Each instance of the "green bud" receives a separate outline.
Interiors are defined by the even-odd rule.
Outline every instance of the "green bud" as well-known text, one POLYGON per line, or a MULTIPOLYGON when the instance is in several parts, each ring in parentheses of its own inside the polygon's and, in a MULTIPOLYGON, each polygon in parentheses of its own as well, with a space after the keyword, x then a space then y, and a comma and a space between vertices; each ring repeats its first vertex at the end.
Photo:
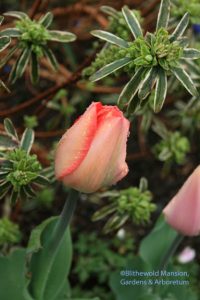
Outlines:
POLYGON ((144 57, 146 58, 145 59, 149 62, 151 62, 153 59, 152 55, 148 55, 144 57))
POLYGON ((7 218, 3 218, 1 219, 0 220, 0 246, 2 246, 6 244, 15 244, 20 242, 22 236, 20 230, 19 231, 19 226, 11 221, 7 218))

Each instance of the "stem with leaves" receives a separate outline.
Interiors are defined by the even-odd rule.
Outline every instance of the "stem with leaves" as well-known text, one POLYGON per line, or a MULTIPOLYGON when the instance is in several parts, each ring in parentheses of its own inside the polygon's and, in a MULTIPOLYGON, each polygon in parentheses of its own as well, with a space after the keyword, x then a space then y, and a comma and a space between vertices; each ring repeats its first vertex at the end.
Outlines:
POLYGON ((55 224, 51 234, 46 237, 48 238, 42 241, 42 247, 39 252, 33 254, 31 261, 31 268, 32 276, 29 289, 30 289, 30 294, 37 300, 44 300, 49 278, 51 275, 52 268, 56 258, 56 256, 60 248, 69 224, 74 212, 76 205, 78 196, 78 192, 74 190, 71 190, 62 212, 58 220, 55 224))

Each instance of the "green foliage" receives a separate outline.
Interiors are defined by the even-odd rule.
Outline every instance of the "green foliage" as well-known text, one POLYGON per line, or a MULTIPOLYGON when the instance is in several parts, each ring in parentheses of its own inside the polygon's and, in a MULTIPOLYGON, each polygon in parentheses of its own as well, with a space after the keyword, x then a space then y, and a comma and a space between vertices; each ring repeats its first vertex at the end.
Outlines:
POLYGON ((174 17, 181 18, 182 15, 187 12, 190 14, 190 18, 192 23, 195 24, 197 23, 198 24, 200 20, 200 5, 199 0, 193 0, 189 1, 185 0, 172 0, 172 14, 174 17))
MULTIPOLYGON (((115 272, 111 273, 110 280, 110 286, 117 300, 122 300, 143 299, 142 297, 148 295, 149 299, 152 294, 152 289, 146 289, 145 286, 131 285, 124 285, 120 284, 120 282, 122 278, 129 279, 129 280, 133 279, 132 277, 128 277, 122 276, 120 274, 122 270, 140 270, 141 272, 150 271, 150 266, 146 263, 138 256, 137 257, 133 256, 134 257, 126 261, 126 263, 122 268, 115 272)), ((146 276, 141 279, 146 279, 146 276)), ((156 297, 154 299, 158 300, 156 298, 156 297)))
POLYGON ((3 300, 13 299, 18 300, 33 300, 28 293, 26 286, 27 285, 26 270, 26 250, 21 248, 17 249, 16 249, 10 253, 8 257, 1 256, 0 259, 0 278, 1 276, 0 285, 0 299, 3 300))
POLYGON ((9 152, 5 157, 5 159, 11 162, 12 162, 12 171, 10 171, 6 177, 7 182, 11 183, 14 189, 14 191, 18 191, 22 188, 20 187, 27 185, 31 182, 36 178, 37 178, 40 172, 41 168, 41 166, 37 159, 37 155, 31 155, 27 154, 25 150, 19 149, 13 149, 15 150, 9 152))
POLYGON ((18 19, 15 24, 15 28, 8 28, 4 30, 0 33, 0 36, 6 35, 10 38, 16 38, 17 42, 15 46, 11 49, 9 55, 5 59, 3 64, 5 64, 12 56, 16 51, 18 53, 18 57, 15 63, 12 68, 10 75, 10 79, 11 83, 13 83, 24 74, 26 68, 29 63, 31 64, 31 77, 32 83, 36 83, 39 78, 39 61, 41 57, 46 57, 48 60, 53 70, 57 70, 58 64, 56 58, 51 50, 48 46, 48 41, 54 41, 64 43, 71 42, 75 40, 76 36, 69 32, 64 32, 56 30, 50 30, 48 29, 51 24, 53 19, 53 15, 49 12, 47 13, 38 20, 31 20, 27 14, 20 12, 8 12, 3 15, 14 17, 18 19))
POLYGON ((49 300, 56 300, 59 295, 62 295, 63 298, 66 293, 66 287, 67 289, 67 295, 70 295, 70 291, 69 286, 67 282, 67 277, 70 269, 72 256, 72 247, 70 234, 69 229, 66 231, 57 251, 52 250, 55 245, 48 246, 49 238, 54 230, 57 223, 57 217, 51 217, 34 229, 31 235, 29 242, 28 248, 28 252, 32 254, 29 267, 29 271, 32 273, 31 282, 30 280, 29 290, 34 299, 49 300))
POLYGON ((151 42, 153 42, 152 46, 152 50, 155 54, 156 57, 158 61, 158 64, 166 70, 171 70, 169 69, 178 65, 178 62, 183 53, 183 49, 180 44, 176 41, 171 42, 169 34, 167 30, 162 28, 159 28, 155 35, 155 40, 151 42))
POLYGON ((45 26, 34 20, 32 20, 28 18, 24 18, 16 22, 16 27, 20 32, 20 38, 19 36, 20 44, 20 48, 25 49, 30 47, 32 52, 35 53, 35 54, 38 58, 43 56, 43 53, 41 45, 46 45, 51 36, 45 26))
MULTIPOLYGON (((95 59, 90 66, 83 70, 83 76, 89 76, 91 75, 106 65, 111 63, 124 57, 124 53, 123 51, 119 51, 119 47, 112 45, 108 44, 98 53, 97 54, 95 59)), ((103 6, 102 5, 101 10, 109 16, 109 23, 108 28, 109 32, 115 34, 121 38, 128 41, 131 41, 131 35, 130 31, 121 11, 118 11, 111 7, 107 6, 103 6)), ((133 69, 134 65, 130 64, 129 65, 122 68, 122 71, 126 72, 131 73, 132 69, 133 69)), ((132 10, 136 15, 140 23, 142 23, 142 19, 139 11, 135 10, 132 10)), ((119 76, 120 73, 121 75, 121 70, 113 72, 115 76, 119 76)))
POLYGON ((190 273, 190 284, 192 289, 199 295, 200 291, 200 288, 198 282, 198 275, 200 271, 200 267, 197 261, 194 261, 196 260, 183 264, 181 264, 176 261, 176 256, 173 260, 173 265, 176 267, 177 271, 184 272, 184 271, 188 272, 189 275, 190 273))
MULTIPOLYGON (((139 256, 137 256, 127 262, 127 265, 122 269, 117 270, 119 271, 111 273, 110 285, 113 292, 117 300, 130 300, 134 299, 143 300, 183 300, 181 299, 188 300, 186 299, 197 300, 198 298, 198 293, 194 290, 183 285, 179 285, 179 287, 177 290, 177 285, 165 285, 167 286, 160 285, 152 287, 151 285, 124 285, 120 283, 122 279, 129 281, 134 279, 143 281, 145 280, 148 282, 149 279, 153 280, 152 276, 124 276, 120 275, 120 271, 125 270, 138 270, 141 272, 151 272, 157 270, 147 263, 139 256)), ((175 265, 171 265, 167 270, 168 271, 176 272, 180 270, 175 265)), ((174 276, 163 277, 164 280, 174 280, 174 276)), ((159 237, 156 245, 159 249, 159 244, 160 240, 165 240, 159 237)), ((185 280, 185 277, 179 277, 179 280, 185 280)), ((156 251, 155 253, 155 254, 159 251, 156 251)), ((154 277, 157 279, 159 277, 154 277)), ((182 270, 185 271, 185 269, 182 270)))
POLYGON ((156 204, 151 203, 152 199, 152 195, 148 188, 147 182, 143 177, 140 182, 140 188, 134 187, 130 187, 130 188, 118 191, 112 191, 107 193, 103 193, 100 197, 108 197, 108 201, 111 203, 98 210, 93 216, 93 221, 99 220, 112 214, 112 215, 107 222, 104 227, 104 232, 107 233, 120 227, 124 225, 127 220, 129 219, 137 225, 148 223, 150 220, 151 213, 156 210, 156 204))
POLYGON ((151 203, 152 197, 151 191, 147 191, 141 192, 140 189, 136 188, 132 187, 134 188, 129 188, 123 191, 121 191, 121 195, 120 196, 117 200, 118 204, 118 213, 122 215, 127 213, 136 225, 137 224, 142 224, 150 221, 150 217, 152 212, 156 209, 156 205, 151 203))
MULTIPOLYGON (((9 45, 11 41, 9 36, 5 35, 1 36, 1 31, 0 33, 0 52, 1 52, 6 49, 9 45)), ((5 90, 9 91, 8 89, 2 80, 0 80, 0 87, 3 87, 5 90)), ((0 25, 2 24, 4 17, 2 16, 0 16, 0 25)), ((0 59, 0 67, 2 67, 2 63, 0 59)))
POLYGON ((148 33, 144 36, 136 15, 126 6, 122 8, 122 12, 124 20, 135 39, 133 42, 128 42, 120 36, 106 31, 98 30, 91 31, 93 35, 107 42, 108 45, 114 44, 114 46, 109 46, 102 50, 95 61, 90 68, 85 70, 86 75, 96 72, 90 78, 91 81, 97 81, 113 73, 118 74, 120 69, 128 73, 132 78, 126 85, 119 96, 118 103, 121 108, 128 107, 128 112, 134 112, 148 96, 152 91, 155 84, 155 91, 153 103, 153 110, 159 113, 164 103, 167 92, 167 75, 174 75, 191 94, 196 96, 198 93, 190 77, 183 68, 188 59, 196 59, 200 57, 200 51, 193 49, 187 48, 188 44, 186 40, 182 36, 188 24, 189 19, 186 13, 171 35, 167 29, 169 14, 170 1, 162 1, 161 4, 157 22, 157 27, 155 33, 148 33), (130 104, 134 101, 134 105, 130 104))
POLYGON ((105 287, 101 286, 97 285, 99 286, 93 286, 92 289, 88 290, 78 286, 73 287, 72 294, 73 297, 72 300, 115 300, 112 292, 107 290, 105 287), (93 295, 98 295, 98 298, 91 298, 95 296, 93 295))
POLYGON ((177 237, 178 233, 169 225, 166 222, 163 215, 161 215, 157 221, 154 227, 150 233, 143 239, 140 245, 140 248, 139 253, 142 259, 152 267, 152 269, 158 270, 162 264, 164 257, 175 238, 177 237), (160 239, 162 238, 160 237, 166 237, 164 238, 160 239))
MULTIPOLYGON (((90 66, 83 70, 83 76, 89 76, 96 72, 99 68, 100 69, 106 65, 110 64, 111 63, 116 60, 118 60, 124 57, 123 52, 121 53, 116 45, 109 45, 109 47, 107 47, 103 48, 101 52, 97 53, 95 60, 92 62, 91 66, 90 66)), ((114 74, 118 75, 117 74, 116 71, 114 74)))
MULTIPOLYGON (((170 38, 168 32, 164 28, 160 28, 156 33, 154 38, 151 44, 142 37, 138 37, 134 42, 130 42, 128 48, 122 49, 121 48, 120 52, 118 47, 114 45, 111 45, 103 49, 97 56, 95 60, 90 67, 84 70, 83 75, 87 76, 93 73, 104 66, 121 59, 125 57, 130 58, 127 65, 123 67, 123 71, 131 75, 136 69, 136 68, 141 66, 146 67, 160 66, 167 71, 169 71, 171 67, 176 67, 184 49, 176 42, 170 42, 170 38)), ((115 69, 115 76, 119 75, 119 70, 118 73, 115 69)))
POLYGON ((51 207, 52 205, 53 199, 54 201, 55 192, 53 188, 47 188, 42 190, 37 193, 35 201, 38 202, 39 205, 45 207, 51 207))
POLYGON ((154 131, 163 139, 153 147, 153 152, 157 158, 161 161, 166 162, 169 164, 175 163, 179 164, 183 164, 186 160, 186 156, 190 150, 190 143, 187 137, 183 135, 182 134, 182 133, 178 131, 172 132, 167 130, 163 123, 158 122, 160 123, 156 123, 153 127, 154 131))
POLYGON ((175 109, 174 109, 168 113, 172 118, 172 119, 175 124, 176 125, 181 126, 182 131, 185 132, 192 134, 197 131, 200 130, 200 105, 199 98, 192 98, 187 104, 182 101, 179 101, 175 103, 175 109))
POLYGON ((34 128, 38 126, 38 123, 37 116, 34 115, 32 116, 25 115, 24 118, 24 123, 25 127, 33 129, 34 128))
MULTIPOLYGON (((131 38, 130 31, 125 20, 121 11, 117 11, 117 10, 109 6, 102 6, 101 8, 102 12, 106 13, 109 17, 109 21, 108 30, 113 33, 125 40, 130 40, 131 38)), ((136 10, 131 10, 137 17, 137 18, 141 24, 143 20, 141 17, 140 11, 136 10)))
POLYGON ((5 244, 10 244, 8 245, 16 244, 20 242, 22 236, 20 230, 19 231, 19 226, 8 219, 9 218, 3 217, 5 218, 0 219, 0 246, 2 246, 5 244))
POLYGON ((134 248, 132 236, 127 233, 123 240, 118 239, 120 238, 115 237, 111 240, 99 237, 95 232, 91 232, 93 233, 87 234, 83 233, 79 234, 78 239, 75 243, 74 246, 75 253, 77 254, 77 258, 75 266, 71 272, 79 278, 78 282, 83 284, 90 280, 94 279, 99 285, 103 284, 107 284, 109 278, 110 272, 116 269, 122 267, 126 263, 126 259, 132 256, 133 248, 134 248))
MULTIPOLYGON (((165 259, 165 256, 175 239, 177 239, 178 233, 166 223, 163 216, 161 214, 153 229, 142 241, 140 247, 138 256, 128 260, 125 266, 117 271, 111 274, 110 284, 111 288, 115 295, 117 300, 127 300, 138 299, 145 300, 143 299, 174 300, 190 299, 197 300, 198 298, 197 293, 192 289, 188 289, 188 286, 180 285, 177 290, 177 285, 166 285, 164 288, 161 284, 153 288, 149 285, 126 285, 120 284, 122 279, 129 280, 145 280, 154 279, 154 277, 148 275, 140 277, 141 276, 125 276, 119 271, 126 270, 138 270, 141 272, 149 272, 162 270, 162 264, 165 259)), ((179 271, 181 268, 174 264, 170 264, 164 268, 168 271, 179 271)), ((172 277, 167 276, 167 277, 161 276, 165 280, 174 280, 174 276, 172 277)), ((179 277, 179 279, 185 279, 185 277, 179 277)), ((185 271, 185 267, 181 269, 185 271)))
POLYGON ((144 101, 143 105, 141 106, 135 114, 137 115, 135 116, 141 116, 141 129, 144 134, 147 134, 149 130, 154 119, 154 115, 153 110, 151 105, 152 103, 152 101, 150 101, 154 98, 153 91, 152 93, 149 97, 148 101, 144 101))
POLYGON ((65 89, 60 89, 54 96, 47 104, 47 108, 57 113, 55 115, 46 122, 46 127, 49 131, 53 129, 61 124, 65 127, 69 127, 70 123, 71 117, 76 111, 75 105, 72 103, 68 101, 68 91, 65 89))
MULTIPOLYGON (((4 35, 0 37, 0 52, 1 52, 5 49, 7 48, 11 41, 9 37, 10 36, 4 35)), ((2 24, 4 17, 0 16, 0 25, 2 24)))
POLYGON ((19 140, 17 133, 10 119, 5 119, 4 124, 5 130, 8 136, 16 142, 16 146, 10 149, 6 147, 1 153, 1 165, 0 180, 1 198, 8 194, 10 198, 11 203, 15 203, 18 198, 25 199, 29 197, 35 197, 35 192, 33 188, 38 188, 45 185, 49 182, 47 177, 41 175, 42 173, 42 169, 40 164, 37 159, 38 156, 29 154, 33 143, 34 137, 34 132, 30 129, 26 129, 23 134, 21 140, 19 140))

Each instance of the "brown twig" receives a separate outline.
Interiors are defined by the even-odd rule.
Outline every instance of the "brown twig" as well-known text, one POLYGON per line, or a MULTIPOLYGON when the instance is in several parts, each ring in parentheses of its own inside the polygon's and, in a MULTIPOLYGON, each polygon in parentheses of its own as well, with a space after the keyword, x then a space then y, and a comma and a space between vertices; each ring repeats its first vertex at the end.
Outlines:
POLYGON ((29 12, 29 17, 32 19, 34 17, 38 10, 42 2, 42 0, 35 0, 29 12))
POLYGON ((37 131, 35 132, 35 136, 41 138, 47 138, 51 137, 60 136, 65 132, 65 129, 60 129, 62 130, 48 131, 49 132, 41 131, 37 131))
POLYGON ((117 94, 121 92, 122 88, 120 87, 113 87, 105 86, 95 85, 92 87, 87 87, 87 83, 77 82, 76 85, 79 89, 83 90, 87 90, 92 92, 99 93, 117 94))
POLYGON ((101 14, 99 12, 98 8, 87 5, 80 3, 75 3, 77 4, 64 8, 56 8, 52 10, 52 14, 53 13, 55 17, 58 16, 74 13, 84 13, 89 14, 92 18, 98 22, 101 27, 106 28, 108 24, 108 20, 101 14))
POLYGON ((20 111, 38 102, 43 100, 43 99, 47 100, 51 99, 52 95, 53 95, 60 89, 65 87, 69 84, 72 84, 78 81, 81 76, 81 72, 90 62, 94 55, 90 56, 92 57, 86 58, 86 59, 83 63, 78 69, 75 73, 71 74, 65 81, 50 88, 36 96, 14 107, 0 111, 0 116, 3 117, 11 115, 20 111))
POLYGON ((129 161, 133 160, 131 161, 143 159, 146 157, 151 157, 151 153, 147 151, 143 152, 139 152, 131 154, 128 154, 127 156, 127 160, 129 161))

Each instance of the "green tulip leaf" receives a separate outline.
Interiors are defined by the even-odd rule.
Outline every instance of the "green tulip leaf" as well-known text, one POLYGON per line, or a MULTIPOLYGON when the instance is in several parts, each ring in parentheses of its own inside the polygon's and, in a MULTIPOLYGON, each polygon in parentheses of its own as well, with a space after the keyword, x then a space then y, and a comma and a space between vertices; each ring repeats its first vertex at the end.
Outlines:
POLYGON ((145 237, 142 241, 140 245, 140 249, 139 252, 142 259, 147 263, 152 266, 153 269, 158 270, 161 263, 169 247, 177 236, 178 235, 177 231, 176 231, 167 224, 165 220, 163 215, 161 215, 155 225, 155 226, 148 236, 145 237))
POLYGON ((32 234, 30 239, 28 248, 29 253, 33 251, 30 264, 30 272, 32 273, 32 277, 31 282, 29 287, 30 293, 34 299, 51 300, 57 300, 57 298, 62 292, 64 289, 66 292, 67 284, 67 278, 70 269, 72 256, 72 250, 71 239, 69 229, 66 232, 57 251, 53 250, 48 246, 49 237, 52 233, 56 225, 58 217, 53 217, 45 221, 36 228, 32 234))
POLYGON ((7 257, 1 256, 0 259, 0 299, 3 300, 9 300, 13 299, 18 300, 33 300, 29 294, 26 288, 26 283, 27 281, 26 276, 26 272, 25 268, 26 264, 26 250, 21 248, 19 248, 12 252, 7 257))

